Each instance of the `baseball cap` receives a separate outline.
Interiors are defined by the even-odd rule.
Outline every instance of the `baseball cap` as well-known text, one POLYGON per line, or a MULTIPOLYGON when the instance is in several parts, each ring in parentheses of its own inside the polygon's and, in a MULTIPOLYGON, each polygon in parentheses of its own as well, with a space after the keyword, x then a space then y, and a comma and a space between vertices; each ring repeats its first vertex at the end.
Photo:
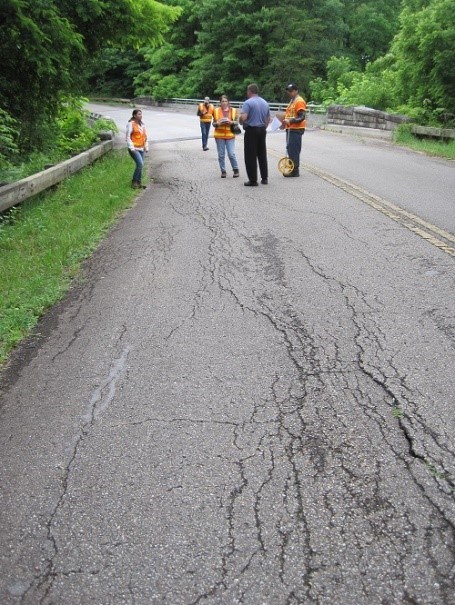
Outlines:
POLYGON ((291 83, 286 86, 286 90, 289 91, 298 90, 298 86, 294 83, 291 83))

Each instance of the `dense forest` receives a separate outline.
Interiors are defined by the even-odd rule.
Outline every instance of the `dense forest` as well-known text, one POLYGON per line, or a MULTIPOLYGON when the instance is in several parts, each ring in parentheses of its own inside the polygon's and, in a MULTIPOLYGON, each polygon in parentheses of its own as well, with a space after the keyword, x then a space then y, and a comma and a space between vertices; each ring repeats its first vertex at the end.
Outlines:
POLYGON ((256 81, 269 101, 283 101, 283 88, 288 81, 296 81, 308 100, 318 103, 360 104, 407 114, 423 123, 453 124, 455 109, 455 3, 451 0, 294 0, 134 0, 0 0, 0 159, 9 147, 34 147, 53 126, 56 117, 76 95, 96 93, 116 97, 149 96, 157 100, 174 97, 215 97, 224 92, 234 99, 243 99, 248 82, 256 81))
POLYGON ((282 101, 285 82, 297 81, 308 100, 318 103, 360 104, 405 113, 421 121, 451 121, 455 112, 455 3, 451 0, 290 0, 278 3, 274 0, 162 0, 166 5, 180 8, 181 15, 165 35, 165 43, 156 47, 145 47, 128 59, 129 83, 125 77, 125 52, 111 49, 102 54, 102 62, 92 66, 90 81, 94 89, 112 94, 124 84, 123 93, 129 95, 148 95, 156 98, 217 96, 223 92, 236 99, 242 99, 248 82, 257 81, 265 97, 271 101, 282 101))

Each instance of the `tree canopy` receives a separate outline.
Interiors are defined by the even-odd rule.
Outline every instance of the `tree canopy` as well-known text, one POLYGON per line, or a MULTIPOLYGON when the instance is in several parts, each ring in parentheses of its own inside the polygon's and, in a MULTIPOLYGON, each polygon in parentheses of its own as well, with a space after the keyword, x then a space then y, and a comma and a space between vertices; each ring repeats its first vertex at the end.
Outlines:
POLYGON ((455 112, 455 6, 452 0, 290 0, 280 3, 275 0, 75 0, 0 0, 0 110, 11 118, 18 118, 19 144, 22 149, 37 147, 46 137, 46 129, 52 128, 63 97, 85 90, 98 90, 116 97, 146 95, 154 98, 215 96, 224 93, 232 98, 243 99, 247 83, 257 81, 263 95, 271 101, 284 101, 284 84, 295 80, 306 98, 318 102, 340 102, 413 113, 425 119, 453 119, 455 112))
POLYGON ((283 82, 297 80, 307 96, 310 92, 310 80, 326 76, 326 63, 333 56, 347 55, 359 69, 372 60, 385 53, 398 28, 399 0, 365 0, 361 3, 354 0, 291 0, 281 3, 270 0, 165 0, 169 4, 180 6, 183 12, 166 37, 166 51, 164 56, 160 49, 145 50, 145 57, 151 67, 136 80, 138 93, 151 94, 157 98, 188 95, 197 97, 225 92, 234 97, 244 96, 245 84, 254 80, 260 84, 262 92, 273 101, 283 98, 283 82), (175 59, 170 61, 164 60, 169 56, 175 59))
POLYGON ((14 118, 19 118, 20 140, 21 147, 34 147, 43 137, 43 132, 55 117, 62 94, 67 94, 81 89, 84 64, 101 49, 114 44, 125 47, 138 47, 146 44, 152 46, 160 43, 166 30, 179 13, 179 9, 151 0, 56 0, 0 0, 0 107, 14 118))

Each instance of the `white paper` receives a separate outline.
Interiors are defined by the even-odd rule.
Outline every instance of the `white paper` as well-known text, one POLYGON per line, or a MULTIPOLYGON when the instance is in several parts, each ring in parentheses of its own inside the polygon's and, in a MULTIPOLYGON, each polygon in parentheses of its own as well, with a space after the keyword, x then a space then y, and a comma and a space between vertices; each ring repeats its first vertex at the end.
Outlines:
POLYGON ((281 127, 281 121, 275 116, 270 125, 269 126, 270 131, 273 132, 277 130, 281 127))

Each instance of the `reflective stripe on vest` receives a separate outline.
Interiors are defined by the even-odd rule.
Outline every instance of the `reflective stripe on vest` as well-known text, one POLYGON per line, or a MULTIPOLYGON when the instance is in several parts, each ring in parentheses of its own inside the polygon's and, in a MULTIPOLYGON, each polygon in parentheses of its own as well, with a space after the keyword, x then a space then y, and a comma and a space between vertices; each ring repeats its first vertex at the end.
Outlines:
MULTIPOLYGON (((299 110, 302 109, 306 112, 306 103, 303 98, 298 94, 292 102, 287 106, 285 114, 285 118, 291 119, 296 117, 299 110)), ((302 122, 289 124, 286 128, 293 129, 302 129, 306 128, 306 118, 302 122)))
MULTIPOLYGON (((235 138, 235 134, 231 130, 230 124, 224 124, 220 126, 216 126, 214 132, 214 138, 227 139, 235 138)), ((214 112, 214 118, 215 122, 223 117, 223 112, 221 107, 217 107, 214 112)), ((228 116, 231 121, 234 121, 236 117, 236 109, 229 107, 229 112, 228 116)))
POLYGON ((211 104, 206 108, 204 103, 200 103, 198 108, 200 112, 201 112, 205 109, 207 109, 207 112, 203 115, 202 116, 202 112, 200 116, 200 121, 205 122, 211 122, 214 112, 214 106, 211 104))
POLYGON ((141 126, 136 123, 133 120, 132 125, 132 131, 130 137, 132 141, 135 148, 144 148, 147 139, 145 126, 141 126))

